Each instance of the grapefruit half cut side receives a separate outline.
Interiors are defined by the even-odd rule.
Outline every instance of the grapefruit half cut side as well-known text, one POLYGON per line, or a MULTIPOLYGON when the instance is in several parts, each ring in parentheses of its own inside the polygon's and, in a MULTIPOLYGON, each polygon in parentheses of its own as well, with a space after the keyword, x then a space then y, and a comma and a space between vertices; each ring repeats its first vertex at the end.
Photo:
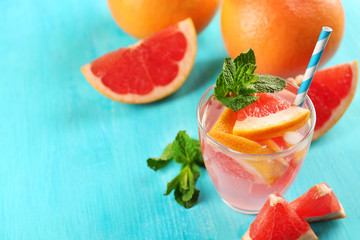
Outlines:
MULTIPOLYGON (((314 105, 316 112, 316 123, 313 136, 313 140, 318 139, 334 126, 343 115, 351 103, 355 94, 358 83, 359 73, 357 60, 352 62, 340 64, 317 71, 312 81, 308 94, 314 105)), ((295 78, 288 79, 298 85, 300 85, 304 75, 300 75, 295 78)))
POLYGON ((233 131, 234 134, 240 136, 253 140, 267 139, 282 136, 287 132, 299 129, 307 123, 310 115, 310 110, 301 107, 295 106, 270 94, 259 93, 255 95, 260 98, 255 102, 246 108, 237 111, 237 120, 234 126, 233 131))
POLYGON ((341 218, 345 218, 346 216, 344 209, 331 188, 325 183, 321 183, 316 185, 312 187, 304 194, 290 203, 290 206, 302 217, 309 222, 323 221, 341 218))
POLYGON ((253 222, 250 226, 248 230, 243 237, 242 240, 293 240, 301 239, 303 240, 307 239, 311 240, 314 239, 318 239, 308 223, 302 218, 292 209, 287 201, 279 194, 270 194, 266 202, 253 222))
POLYGON ((81 68, 83 74, 90 84, 97 90, 104 95, 116 101, 127 103, 149 103, 163 98, 169 95, 175 91, 184 83, 194 64, 197 48, 196 32, 192 20, 189 18, 180 22, 175 25, 160 31, 151 36, 132 45, 127 48, 122 48, 106 54, 81 68))

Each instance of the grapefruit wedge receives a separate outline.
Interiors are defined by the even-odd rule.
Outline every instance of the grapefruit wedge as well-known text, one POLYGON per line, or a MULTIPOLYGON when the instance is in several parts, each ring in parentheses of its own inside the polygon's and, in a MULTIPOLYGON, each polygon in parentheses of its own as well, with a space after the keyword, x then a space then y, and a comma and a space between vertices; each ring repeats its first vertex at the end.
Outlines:
POLYGON ((304 194, 290 203, 290 206, 302 217, 309 222, 323 221, 341 218, 345 218, 346 216, 344 209, 331 188, 325 183, 321 183, 316 185, 312 187, 304 194))
POLYGON ((308 223, 302 218, 292 209, 287 201, 279 194, 271 194, 261 210, 242 239, 245 240, 295 240, 299 239, 306 240, 318 239, 308 223))
POLYGON ((192 20, 189 18, 180 22, 175 25, 160 31, 149 37, 127 48, 122 48, 106 54, 81 68, 83 74, 90 84, 97 90, 104 95, 116 101, 127 103, 149 103, 163 98, 169 95, 178 89, 185 81, 193 66, 195 59, 197 47, 196 32, 192 20))
MULTIPOLYGON (((357 61, 337 65, 317 71, 312 81, 308 94, 314 105, 316 112, 316 123, 313 137, 313 141, 325 134, 328 130, 332 128, 345 112, 351 103, 355 94, 358 82, 359 74, 357 61)), ((300 85, 304 75, 300 75, 295 78, 288 79, 298 85, 300 85)))
MULTIPOLYGON (((269 161, 261 160, 258 161, 254 160, 241 160, 239 159, 235 160, 230 157, 222 157, 219 163, 219 165, 236 177, 243 178, 243 176, 252 176, 253 181, 255 181, 269 185, 273 185, 283 174, 288 168, 288 163, 282 158, 269 161)), ((230 109, 226 108, 208 134, 211 137, 219 143, 231 149, 242 153, 253 154, 268 154, 276 152, 271 148, 269 147, 243 137, 232 134, 232 131, 238 114, 230 109)), ((272 140, 268 140, 268 142, 272 142, 272 140)))
POLYGON ((257 140, 273 138, 281 136, 290 131, 294 131, 300 128, 306 124, 310 115, 310 110, 296 106, 293 106, 286 102, 270 94, 259 93, 255 95, 259 97, 259 99, 249 106, 241 110, 237 111, 237 119, 233 129, 233 134, 253 140, 257 140))

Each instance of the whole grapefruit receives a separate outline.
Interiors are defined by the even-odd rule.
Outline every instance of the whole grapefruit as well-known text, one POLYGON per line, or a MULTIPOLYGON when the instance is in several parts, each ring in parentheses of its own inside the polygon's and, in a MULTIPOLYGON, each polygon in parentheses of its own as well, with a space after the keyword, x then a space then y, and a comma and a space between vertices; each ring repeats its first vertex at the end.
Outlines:
POLYGON ((305 71, 320 33, 323 26, 331 27, 333 31, 322 58, 321 64, 323 64, 334 55, 340 44, 344 31, 344 25, 345 19, 343 6, 340 0, 315 0, 311 1, 295 0, 269 0, 265 1, 261 0, 224 0, 221 12, 221 26, 224 42, 229 55, 234 58, 240 53, 250 48, 255 50, 257 57, 257 72, 269 74, 284 77, 294 76, 305 71))
POLYGON ((198 33, 202 31, 209 23, 216 12, 220 0, 137 0, 108 0, 108 4, 111 12, 117 24, 127 33, 139 39, 145 38, 162 29, 171 26, 184 19, 191 17, 198 33))

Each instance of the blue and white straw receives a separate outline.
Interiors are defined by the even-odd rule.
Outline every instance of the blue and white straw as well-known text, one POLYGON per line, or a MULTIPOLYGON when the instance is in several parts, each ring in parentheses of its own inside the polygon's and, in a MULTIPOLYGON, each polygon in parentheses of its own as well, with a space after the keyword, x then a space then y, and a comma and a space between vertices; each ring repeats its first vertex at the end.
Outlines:
POLYGON ((327 43, 329 38, 332 31, 333 30, 329 27, 323 27, 320 35, 317 42, 311 58, 305 73, 297 95, 295 99, 294 104, 301 107, 303 104, 311 83, 311 82, 318 67, 318 65, 322 56, 327 43))

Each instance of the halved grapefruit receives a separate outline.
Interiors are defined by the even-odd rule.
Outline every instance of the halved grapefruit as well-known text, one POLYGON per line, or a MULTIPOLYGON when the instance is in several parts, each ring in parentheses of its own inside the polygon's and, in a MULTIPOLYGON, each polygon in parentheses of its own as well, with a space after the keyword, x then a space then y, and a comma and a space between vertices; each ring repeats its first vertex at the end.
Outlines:
POLYGON ((290 131, 294 131, 300 128, 306 124, 310 115, 310 111, 307 109, 292 105, 289 103, 269 94, 259 93, 255 95, 259 97, 259 99, 249 106, 241 110, 237 111, 237 120, 234 126, 233 131, 234 134, 240 136, 253 140, 257 140, 273 138, 281 136, 290 131))
POLYGON ((309 222, 323 221, 341 218, 345 218, 346 216, 344 209, 331 188, 325 183, 321 183, 314 186, 310 188, 307 192, 296 199, 290 203, 290 206, 302 217, 309 222))
POLYGON ((302 218, 292 209, 287 201, 279 194, 271 194, 252 224, 251 223, 249 230, 245 234, 242 239, 245 240, 293 240, 300 239, 304 240, 307 239, 311 240, 314 239, 318 239, 308 223, 302 218))
POLYGON ((192 20, 189 18, 180 22, 175 25, 160 31, 149 37, 127 48, 121 48, 117 50, 106 54, 81 68, 83 74, 90 84, 102 94, 116 101, 127 103, 147 103, 155 101, 165 97, 177 90, 185 81, 193 66, 195 60, 197 45, 196 32, 192 20))
MULTIPOLYGON (((313 137, 314 141, 323 135, 336 124, 336 123, 342 116, 350 105, 355 94, 358 82, 359 73, 357 60, 352 62, 337 65, 317 71, 312 81, 308 94, 314 105, 316 112, 316 123, 313 137)), ((300 75, 295 78, 288 79, 298 85, 300 85, 304 75, 300 75)))

